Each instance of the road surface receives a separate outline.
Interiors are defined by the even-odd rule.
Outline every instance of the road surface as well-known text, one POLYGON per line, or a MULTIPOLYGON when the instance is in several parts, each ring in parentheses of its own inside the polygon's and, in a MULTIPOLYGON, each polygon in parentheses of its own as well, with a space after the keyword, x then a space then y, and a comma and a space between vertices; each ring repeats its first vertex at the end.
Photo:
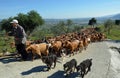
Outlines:
MULTIPOLYGON (((4 59, 0 59, 0 78, 64 78, 63 73, 64 73, 63 68, 63 64, 68 61, 74 58, 77 60, 78 64, 84 60, 88 58, 92 58, 93 59, 93 63, 90 73, 89 71, 87 75, 85 75, 85 78, 120 78, 120 57, 119 53, 115 51, 110 49, 109 47, 112 46, 119 46, 120 48, 120 42, 115 43, 117 42, 107 41, 105 41, 101 42, 97 42, 89 44, 88 48, 81 53, 75 54, 76 55, 70 57, 66 56, 63 62, 60 58, 58 61, 55 69, 52 69, 49 71, 48 72, 44 71, 46 69, 46 65, 39 59, 32 61, 25 61, 19 62, 21 61, 15 61, 15 59, 14 58, 4 59)), ((74 72, 76 73, 71 74, 68 78, 81 78, 78 73, 74 72)))

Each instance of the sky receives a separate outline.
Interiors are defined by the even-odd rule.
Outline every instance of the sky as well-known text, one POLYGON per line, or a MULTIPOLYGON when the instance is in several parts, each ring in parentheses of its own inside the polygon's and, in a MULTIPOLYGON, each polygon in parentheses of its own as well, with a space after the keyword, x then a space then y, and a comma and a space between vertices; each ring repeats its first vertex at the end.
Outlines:
POLYGON ((34 10, 39 13, 42 18, 46 19, 50 18, 48 19, 55 19, 72 18, 79 18, 92 17, 96 17, 110 15, 120 13, 120 0, 0 0, 0 19, 3 19, 16 16, 20 13, 22 13, 26 14, 32 10, 34 10))

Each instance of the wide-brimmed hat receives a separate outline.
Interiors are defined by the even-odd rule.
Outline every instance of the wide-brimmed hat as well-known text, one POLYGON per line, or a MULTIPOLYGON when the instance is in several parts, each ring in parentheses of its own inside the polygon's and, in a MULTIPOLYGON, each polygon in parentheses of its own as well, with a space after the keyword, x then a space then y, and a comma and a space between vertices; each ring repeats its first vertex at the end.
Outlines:
POLYGON ((18 23, 18 20, 15 19, 10 22, 11 23, 18 23))

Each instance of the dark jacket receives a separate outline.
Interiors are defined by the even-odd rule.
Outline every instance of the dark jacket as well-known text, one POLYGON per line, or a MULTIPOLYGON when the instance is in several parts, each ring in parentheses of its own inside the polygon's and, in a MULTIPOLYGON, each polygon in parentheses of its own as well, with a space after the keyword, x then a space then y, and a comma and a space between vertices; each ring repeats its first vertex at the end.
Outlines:
POLYGON ((18 24, 15 29, 15 27, 13 27, 12 31, 7 34, 10 36, 14 36, 15 44, 22 44, 20 43, 25 44, 26 42, 26 34, 23 27, 18 24))

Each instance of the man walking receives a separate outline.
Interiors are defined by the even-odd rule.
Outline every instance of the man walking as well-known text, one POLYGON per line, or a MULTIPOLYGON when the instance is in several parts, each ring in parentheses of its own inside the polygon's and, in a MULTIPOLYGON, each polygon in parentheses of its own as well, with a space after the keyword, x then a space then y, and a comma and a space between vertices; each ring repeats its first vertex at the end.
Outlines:
POLYGON ((22 60, 25 60, 23 61, 27 60, 27 53, 25 49, 26 45, 25 47, 26 39, 26 34, 24 28, 18 24, 18 20, 15 19, 11 22, 9 23, 11 23, 13 27, 12 31, 7 34, 10 36, 14 36, 15 45, 18 52, 19 53, 21 54, 22 60))

